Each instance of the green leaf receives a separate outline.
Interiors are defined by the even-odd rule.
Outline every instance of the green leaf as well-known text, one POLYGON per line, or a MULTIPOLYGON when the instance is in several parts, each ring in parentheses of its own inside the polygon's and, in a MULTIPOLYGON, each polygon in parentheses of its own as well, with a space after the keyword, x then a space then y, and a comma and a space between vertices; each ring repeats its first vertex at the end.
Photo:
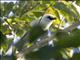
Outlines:
POLYGON ((75 17, 77 17, 76 14, 72 11, 71 10, 68 6, 67 8, 67 5, 61 2, 56 2, 56 4, 54 6, 59 12, 61 14, 66 18, 68 22, 73 22, 75 17))
POLYGON ((67 32, 63 32, 62 30, 62 32, 58 32, 57 35, 56 34, 58 41, 54 44, 57 46, 65 48, 66 47, 76 47, 80 46, 80 36, 79 38, 80 34, 80 30, 77 30, 76 28, 76 30, 72 32, 69 34, 67 32))
POLYGON ((6 37, 0 30, 0 43, 1 45, 5 43, 6 37))
POLYGON ((42 17, 42 12, 33 12, 35 16, 39 18, 41 15, 42 17))

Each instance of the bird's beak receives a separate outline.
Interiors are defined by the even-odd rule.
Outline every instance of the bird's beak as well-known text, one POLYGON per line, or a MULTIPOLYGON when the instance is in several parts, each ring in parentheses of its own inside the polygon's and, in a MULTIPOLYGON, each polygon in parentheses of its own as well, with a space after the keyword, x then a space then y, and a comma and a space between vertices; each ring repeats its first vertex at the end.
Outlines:
POLYGON ((56 20, 56 17, 53 17, 52 20, 56 20))
POLYGON ((55 17, 50 17, 50 20, 55 20, 57 18, 55 17))

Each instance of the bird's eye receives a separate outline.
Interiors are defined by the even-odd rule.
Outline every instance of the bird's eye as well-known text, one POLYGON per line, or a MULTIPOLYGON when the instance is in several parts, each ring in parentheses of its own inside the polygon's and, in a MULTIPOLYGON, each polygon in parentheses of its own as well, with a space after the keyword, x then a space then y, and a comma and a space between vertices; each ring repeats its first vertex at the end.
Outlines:
POLYGON ((57 19, 55 18, 57 17, 48 16, 47 18, 51 20, 57 19))

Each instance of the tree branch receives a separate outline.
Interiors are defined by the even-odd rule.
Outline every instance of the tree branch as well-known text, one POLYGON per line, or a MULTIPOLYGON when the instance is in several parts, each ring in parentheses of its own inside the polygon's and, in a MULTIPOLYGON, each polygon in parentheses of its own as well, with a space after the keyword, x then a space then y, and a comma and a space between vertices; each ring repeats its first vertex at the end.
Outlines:
MULTIPOLYGON (((23 48, 23 50, 18 54, 16 55, 19 56, 20 54, 24 54, 24 55, 34 51, 38 50, 42 47, 46 46, 50 40, 54 40, 54 38, 56 34, 56 32, 54 33, 52 32, 51 34, 53 35, 50 37, 47 36, 47 33, 45 33, 45 36, 44 34, 41 38, 40 36, 41 40, 42 41, 37 42, 30 47, 28 49, 27 47, 23 48)), ((67 28, 62 31, 64 31, 68 32, 73 30, 74 29, 79 25, 80 25, 80 21, 78 22, 77 22, 73 24, 67 28)))
POLYGON ((74 30, 79 24, 80 26, 80 21, 76 22, 67 28, 64 29, 64 31, 68 32, 74 30))

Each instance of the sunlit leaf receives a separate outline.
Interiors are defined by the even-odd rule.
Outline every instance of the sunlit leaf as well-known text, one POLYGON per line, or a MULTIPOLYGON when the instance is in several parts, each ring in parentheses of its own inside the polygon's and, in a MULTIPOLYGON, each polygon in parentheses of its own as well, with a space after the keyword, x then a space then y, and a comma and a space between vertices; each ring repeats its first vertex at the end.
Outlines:
POLYGON ((66 18, 68 22, 73 22, 76 15, 75 14, 75 13, 70 10, 71 9, 66 6, 68 5, 63 4, 65 3, 59 2, 54 5, 54 6, 59 12, 61 14, 66 18))

